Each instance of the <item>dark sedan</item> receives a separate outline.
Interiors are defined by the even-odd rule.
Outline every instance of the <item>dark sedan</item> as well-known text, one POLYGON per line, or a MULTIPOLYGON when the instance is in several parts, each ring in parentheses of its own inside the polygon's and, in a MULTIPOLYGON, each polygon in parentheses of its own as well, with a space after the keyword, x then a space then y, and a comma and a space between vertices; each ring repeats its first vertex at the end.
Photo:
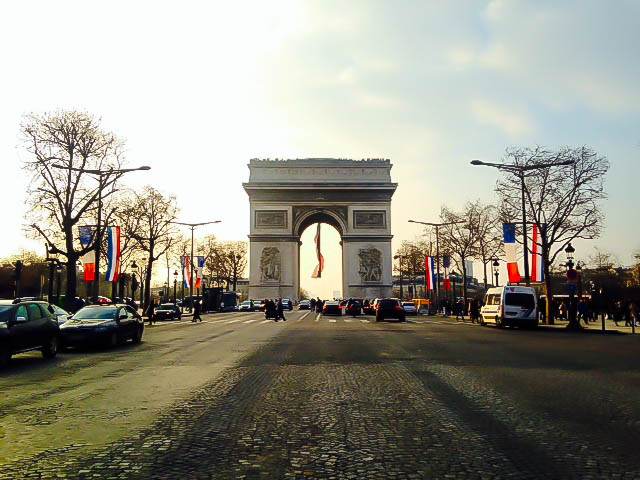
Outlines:
POLYGON ((406 321, 406 313, 399 299, 391 298, 385 298, 379 300, 376 304, 375 308, 376 322, 390 318, 394 318, 401 322, 406 321))
POLYGON ((335 301, 326 301, 323 306, 322 313, 324 315, 342 315, 342 307, 339 302, 335 301))
POLYGON ((114 346, 129 339, 134 343, 139 343, 142 338, 144 327, 142 317, 129 306, 120 304, 101 306, 97 305, 84 307, 73 315, 70 320, 60 327, 62 342, 65 347, 75 347, 89 345, 103 345, 114 346))
POLYGON ((168 303, 159 305, 154 314, 154 320, 181 320, 181 313, 180 309, 177 305, 168 303))

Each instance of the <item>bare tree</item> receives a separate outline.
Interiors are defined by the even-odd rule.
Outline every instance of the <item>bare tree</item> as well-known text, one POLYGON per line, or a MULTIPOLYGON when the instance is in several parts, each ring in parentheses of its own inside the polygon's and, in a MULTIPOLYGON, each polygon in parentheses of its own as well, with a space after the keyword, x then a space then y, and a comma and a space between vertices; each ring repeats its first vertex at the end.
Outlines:
POLYGON ((496 189, 501 203, 500 207, 502 220, 515 222, 521 215, 521 197, 524 192, 526 213, 529 221, 539 225, 543 233, 539 244, 541 251, 545 276, 546 316, 549 322, 553 321, 551 304, 553 295, 551 268, 557 257, 569 243, 576 239, 593 239, 599 236, 603 222, 603 216, 599 204, 606 196, 603 185, 605 176, 609 168, 609 160, 587 147, 565 148, 555 151, 540 146, 533 148, 515 148, 507 150, 504 162, 521 167, 533 168, 550 163, 573 161, 573 165, 547 167, 529 170, 522 170, 521 177, 505 171, 497 183, 496 189), (524 179, 524 191, 521 187, 524 179))
POLYGON ((124 234, 130 236, 136 243, 135 248, 146 256, 146 267, 144 287, 144 300, 143 309, 147 312, 150 302, 150 291, 153 263, 166 253, 171 247, 176 230, 170 222, 176 219, 178 211, 175 196, 166 197, 150 186, 146 186, 140 194, 134 193, 132 197, 125 199, 118 209, 117 215, 126 230, 124 234))
POLYGON ((440 229, 442 251, 449 253, 462 272, 463 280, 463 289, 464 307, 466 311, 468 298, 467 289, 467 277, 466 260, 474 258, 476 254, 477 242, 478 220, 479 215, 477 203, 468 202, 464 207, 462 212, 456 212, 447 208, 446 206, 442 206, 440 217, 444 224, 440 229))
POLYGON ((614 268, 619 263, 613 254, 609 252, 602 251, 598 247, 594 247, 595 253, 589 256, 588 261, 589 261, 589 265, 598 270, 603 271, 608 271, 614 268))
POLYGON ((30 207, 27 217, 32 227, 46 242, 50 253, 63 255, 66 259, 66 278, 65 303, 67 308, 72 308, 76 293, 76 263, 85 254, 95 247, 93 243, 84 247, 76 242, 75 227, 83 223, 95 223, 99 200, 106 201, 115 192, 122 173, 93 177, 86 170, 118 169, 122 166, 124 144, 112 133, 104 131, 100 125, 100 120, 86 113, 70 111, 61 111, 39 115, 33 114, 25 116, 21 126, 21 130, 25 146, 31 157, 23 166, 32 176, 27 201, 30 207))
POLYGON ((476 234, 477 242, 475 250, 475 258, 481 261, 483 265, 484 287, 486 290, 488 285, 487 266, 491 262, 493 258, 500 256, 503 249, 503 242, 501 237, 500 226, 498 211, 494 206, 482 204, 479 200, 474 203, 477 214, 477 229, 476 234))

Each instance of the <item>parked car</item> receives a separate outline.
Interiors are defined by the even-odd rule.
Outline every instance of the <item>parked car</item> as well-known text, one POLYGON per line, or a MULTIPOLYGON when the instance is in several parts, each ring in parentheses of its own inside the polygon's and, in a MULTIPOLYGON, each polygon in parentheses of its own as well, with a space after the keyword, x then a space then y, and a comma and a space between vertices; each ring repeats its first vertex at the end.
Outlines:
POLYGON ((52 310, 53 309, 54 314, 57 318, 58 324, 59 326, 65 323, 71 316, 71 314, 65 310, 58 306, 53 304, 50 304, 52 310))
POLYGON ((285 309, 289 309, 287 310, 292 311, 293 309, 293 304, 291 300, 289 299, 283 299, 282 301, 284 310, 285 309))
POLYGON ((57 354, 60 338, 60 332, 56 315, 52 312, 54 308, 44 301, 32 301, 17 299, 15 300, 0 300, 0 367, 5 366, 9 363, 12 356, 18 353, 34 350, 40 350, 45 358, 53 358, 57 354))
POLYGON ((536 327, 538 323, 537 298, 534 288, 530 287, 510 286, 503 286, 488 289, 485 296, 484 303, 480 311, 482 324, 488 323, 495 323, 498 328, 503 328, 509 326, 536 327))
POLYGON ((248 311, 252 312, 255 311, 255 306, 253 301, 251 300, 246 300, 239 305, 239 311, 248 311))
POLYGON ((406 319, 406 313, 399 300, 394 298, 385 298, 381 299, 376 299, 375 309, 376 313, 375 318, 376 322, 384 320, 388 318, 394 318, 403 323, 406 319))
POLYGON ((308 300, 303 300, 299 302, 298 310, 309 310, 310 308, 310 301, 308 300))
POLYGON ((416 316, 417 314, 417 310, 416 305, 412 302, 402 302, 402 306, 406 314, 407 315, 416 316))
POLYGON ((154 320, 181 320, 181 313, 180 308, 176 305, 172 303, 166 303, 164 304, 160 304, 155 310, 154 316, 154 320))
POLYGON ((322 313, 324 315, 342 315, 342 307, 338 301, 326 301, 323 306, 322 313))
POLYGON ((141 342, 144 329, 144 323, 142 318, 132 307, 122 304, 115 304, 105 306, 95 305, 84 307, 73 315, 60 329, 62 344, 66 347, 74 347, 99 344, 113 346, 130 339, 135 343, 141 342))

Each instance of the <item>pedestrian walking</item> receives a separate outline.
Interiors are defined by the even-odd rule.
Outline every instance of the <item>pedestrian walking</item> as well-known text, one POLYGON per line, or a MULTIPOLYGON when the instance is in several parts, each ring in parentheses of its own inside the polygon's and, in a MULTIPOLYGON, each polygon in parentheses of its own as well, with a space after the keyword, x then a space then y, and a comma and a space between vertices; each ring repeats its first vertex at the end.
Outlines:
POLYGON ((477 300, 473 300, 471 301, 470 310, 470 314, 471 322, 474 323, 478 320, 479 320, 479 308, 477 300))
POLYGON ((202 322, 201 315, 201 305, 199 300, 196 300, 194 304, 193 315, 192 322, 194 322, 198 321, 202 322))
POLYGON ((284 309, 282 301, 282 298, 279 298, 278 301, 276 311, 276 318, 280 318, 284 321, 286 321, 286 319, 284 313, 284 309))
POLYGON ((456 322, 461 317, 464 323, 465 320, 464 317, 463 303, 462 300, 458 300, 455 305, 454 310, 455 308, 456 318, 456 322))
POLYGON ((640 326, 640 312, 638 308, 638 304, 634 301, 632 301, 630 305, 630 315, 631 323, 632 321, 634 326, 640 326))

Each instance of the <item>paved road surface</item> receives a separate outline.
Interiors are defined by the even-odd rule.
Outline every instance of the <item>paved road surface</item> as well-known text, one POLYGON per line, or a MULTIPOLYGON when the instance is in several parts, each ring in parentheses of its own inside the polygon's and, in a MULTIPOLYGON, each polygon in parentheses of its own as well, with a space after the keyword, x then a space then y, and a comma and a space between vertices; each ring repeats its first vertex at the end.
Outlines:
POLYGON ((570 334, 565 332, 504 330, 423 317, 405 324, 372 322, 371 317, 330 318, 293 311, 285 323, 265 322, 259 313, 205 315, 203 324, 169 323, 147 329, 142 345, 125 345, 113 350, 64 353, 51 363, 34 353, 16 356, 11 367, 0 375, 0 478, 542 478, 640 478, 640 339, 629 335, 570 334))

